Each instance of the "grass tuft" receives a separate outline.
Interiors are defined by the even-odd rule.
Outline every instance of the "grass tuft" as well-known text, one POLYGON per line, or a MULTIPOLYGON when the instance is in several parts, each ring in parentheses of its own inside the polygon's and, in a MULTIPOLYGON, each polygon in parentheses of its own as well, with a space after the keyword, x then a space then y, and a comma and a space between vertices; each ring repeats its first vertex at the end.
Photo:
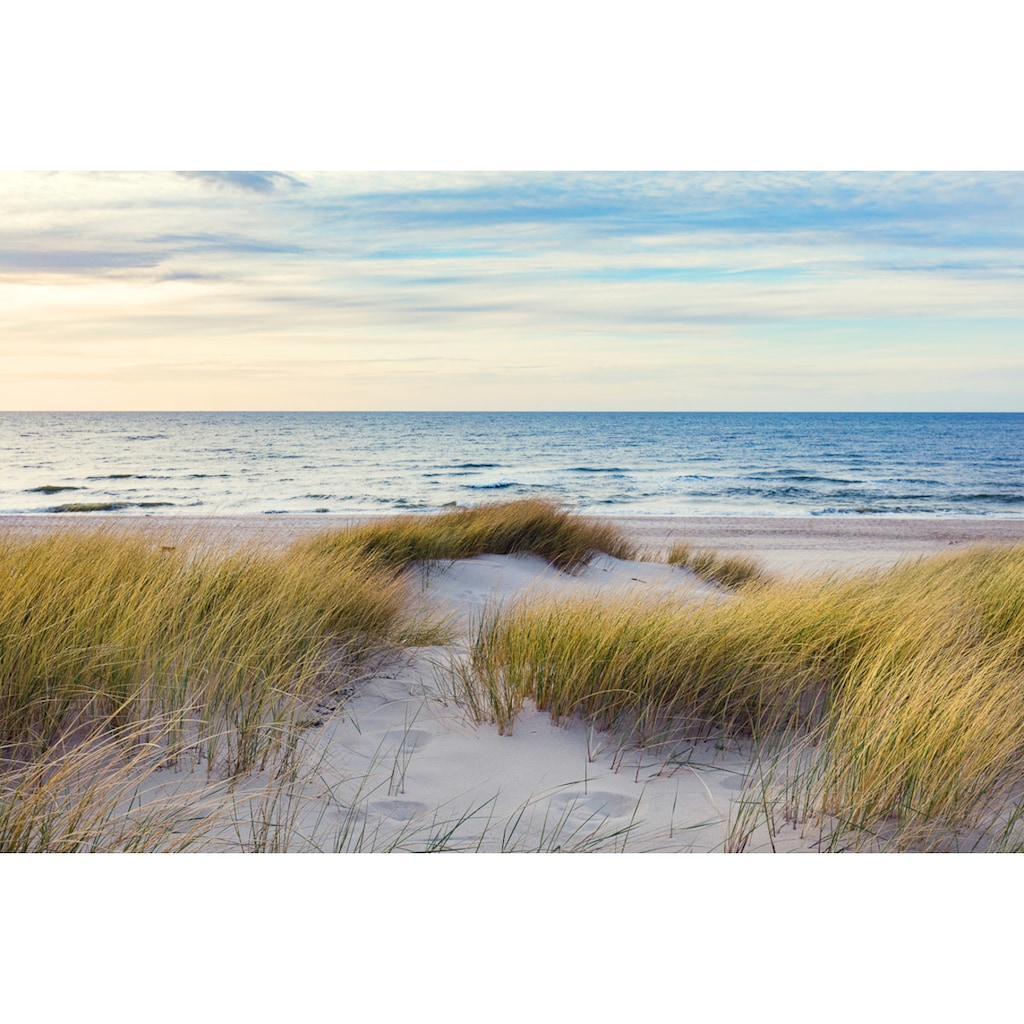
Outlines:
POLYGON ((770 581, 770 577, 755 560, 738 556, 723 555, 715 551, 706 549, 695 549, 688 543, 677 543, 672 548, 667 559, 668 563, 690 569, 701 579, 733 589, 752 584, 762 584, 770 581))
MULTIPOLYGON (((752 737, 765 762, 785 763, 786 778, 770 780, 782 804, 778 817, 791 821, 796 814, 831 830, 831 848, 875 842, 881 848, 945 849, 952 842, 991 846, 999 821, 1004 849, 1022 843, 1002 813, 1024 790, 1024 548, 992 548, 935 558, 841 580, 825 578, 744 587, 730 600, 684 607, 665 601, 646 603, 633 596, 607 600, 535 601, 492 612, 481 624, 468 660, 453 673, 467 705, 508 733, 527 699, 559 721, 578 715, 604 728, 631 729, 643 743, 654 744, 671 737, 720 733, 752 737), (782 748, 814 751, 799 764, 778 755, 782 748)), ((759 774, 758 805, 767 809, 768 782, 759 774)))
POLYGON ((524 500, 448 511, 435 515, 397 517, 323 535, 307 543, 309 551, 322 556, 344 555, 367 559, 395 569, 403 569, 416 562, 468 558, 483 554, 533 553, 561 568, 571 568, 587 561, 593 552, 600 551, 621 558, 633 558, 636 549, 613 526, 576 517, 553 503, 539 500, 524 500))
MULTIPOLYGON (((204 771, 211 783, 234 787, 247 774, 266 770, 285 780, 294 768, 305 731, 336 707, 368 658, 397 644, 437 645, 452 639, 444 624, 414 616, 406 582, 397 571, 420 559, 448 559, 486 552, 535 552, 566 568, 586 560, 593 550, 630 551, 613 529, 579 520, 545 502, 516 502, 416 519, 392 520, 296 543, 281 551, 224 547, 139 529, 62 530, 33 538, 0 534, 0 796, 0 850, 176 849, 204 841, 203 826, 182 825, 182 818, 197 817, 186 805, 128 814, 136 795, 160 771, 204 771)), ((109 505, 62 505, 65 511, 105 511, 109 505)))
POLYGON ((213 549, 208 545, 161 542, 161 536, 107 529, 93 532, 58 531, 39 538, 0 537, 0 783, 5 809, 22 801, 25 784, 38 789, 39 780, 25 769, 78 749, 84 758, 97 742, 116 742, 127 764, 142 750, 160 749, 162 763, 187 768, 201 763, 209 775, 228 778, 269 767, 286 768, 314 707, 342 691, 366 657, 396 642, 442 642, 448 637, 437 626, 410 618, 404 584, 377 566, 348 557, 320 558, 301 547, 280 551, 213 549))

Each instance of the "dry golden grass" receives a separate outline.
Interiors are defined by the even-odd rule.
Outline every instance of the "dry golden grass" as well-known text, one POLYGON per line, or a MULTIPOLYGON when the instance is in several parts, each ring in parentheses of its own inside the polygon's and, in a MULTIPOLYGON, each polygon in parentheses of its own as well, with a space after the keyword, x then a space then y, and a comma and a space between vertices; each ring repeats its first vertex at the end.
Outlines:
POLYGON ((486 552, 533 551, 566 568, 581 562, 595 549, 629 552, 612 528, 577 520, 548 502, 517 502, 431 516, 393 520, 296 543, 283 551, 218 547, 202 536, 169 542, 161 533, 135 529, 65 530, 34 539, 0 535, 0 850, 179 849, 204 838, 178 821, 188 809, 124 817, 124 809, 157 770, 177 765, 229 783, 263 769, 282 778, 290 771, 305 728, 320 722, 313 710, 320 699, 334 706, 364 658, 393 644, 447 642, 444 625, 411 617, 405 581, 395 572, 420 559, 451 559, 486 552))
MULTIPOLYGON (((468 660, 456 674, 462 700, 507 733, 527 699, 562 720, 578 715, 653 745, 676 734, 753 736, 760 761, 752 767, 751 814, 792 819, 821 830, 825 849, 1021 849, 1024 787, 1024 548, 984 548, 856 576, 781 582, 732 578, 737 593, 701 605, 629 598, 576 600, 537 599, 485 615, 468 660)), ((486 552, 535 551, 561 567, 580 563, 594 550, 634 554, 612 529, 575 519, 545 502, 519 503, 390 521, 301 542, 283 551, 218 549, 205 542, 164 544, 156 533, 56 532, 37 539, 0 539, 0 850, 185 849, 203 845, 230 825, 204 809, 157 801, 129 813, 140 787, 170 765, 195 767, 229 789, 250 771, 287 779, 316 700, 345 688, 360 660, 392 643, 446 641, 438 626, 410 619, 402 568, 419 559, 451 559, 486 552)), ((742 849, 752 818, 739 822, 729 848, 742 849)), ((273 808, 281 798, 271 786, 263 799, 273 808)), ((268 837, 284 827, 267 817, 268 837)))
POLYGON ((436 515, 397 517, 323 535, 307 543, 308 550, 320 554, 344 553, 363 559, 369 558, 398 570, 418 561, 461 559, 483 554, 531 553, 539 555, 558 567, 570 568, 586 561, 592 552, 601 551, 623 559, 635 556, 635 547, 624 539, 614 526, 579 518, 550 502, 539 500, 524 500, 455 510, 436 515))
MULTIPOLYGON (((391 573, 342 554, 319 556, 307 551, 217 550, 204 543, 162 544, 159 535, 108 530, 89 533, 70 530, 34 539, 0 538, 0 780, 2 813, 11 836, 16 835, 14 807, 34 807, 60 772, 34 770, 58 757, 71 775, 76 756, 90 763, 97 745, 120 748, 124 763, 137 767, 140 750, 164 764, 189 759, 214 777, 229 778, 269 766, 285 771, 315 702, 343 689, 361 659, 389 644, 421 638, 433 643, 447 635, 408 618, 406 589, 391 573)), ((122 770, 111 760, 108 782, 122 770)), ((0 829, 0 850, 9 843, 0 829)))
POLYGON ((737 556, 723 555, 713 550, 705 549, 694 549, 690 543, 681 542, 674 544, 667 558, 667 563, 691 569, 699 578, 733 589, 743 586, 770 582, 770 577, 756 560, 737 556))
POLYGON ((305 552, 217 551, 181 544, 169 550, 143 534, 66 532, 31 541, 0 540, 0 569, 5 583, 0 598, 0 744, 9 754, 43 750, 69 730, 112 716, 119 725, 154 718, 189 721, 206 733, 222 735, 225 722, 233 725, 225 754, 230 768, 238 771, 263 756, 270 737, 262 734, 264 718, 276 719, 278 709, 310 698, 331 667, 400 632, 405 593, 389 575, 346 558, 322 559, 305 552))
POLYGON ((815 751, 797 778, 787 780, 788 797, 834 830, 833 843, 882 842, 885 848, 944 848, 979 829, 1024 786, 1024 549, 980 549, 841 580, 825 578, 747 587, 730 600, 682 607, 671 602, 643 603, 633 597, 604 601, 532 601, 490 615, 482 624, 469 661, 457 675, 468 705, 509 733, 525 699, 559 719, 579 714, 603 727, 630 728, 646 744, 683 732, 725 731, 753 737, 762 752, 800 741, 815 751))

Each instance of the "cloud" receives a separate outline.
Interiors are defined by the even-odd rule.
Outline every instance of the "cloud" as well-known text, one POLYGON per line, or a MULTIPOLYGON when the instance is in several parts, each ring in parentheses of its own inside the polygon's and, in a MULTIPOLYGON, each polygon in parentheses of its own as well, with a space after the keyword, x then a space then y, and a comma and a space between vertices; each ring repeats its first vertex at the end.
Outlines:
POLYGON ((63 250, 59 249, 34 251, 26 249, 0 249, 0 273, 15 273, 29 271, 60 273, 87 272, 96 272, 140 268, 151 268, 160 264, 162 257, 156 254, 144 252, 111 252, 87 250, 63 250))
POLYGON ((189 252, 210 251, 233 253, 274 254, 298 254, 308 250, 291 242, 265 241, 234 234, 199 233, 189 234, 165 233, 144 239, 144 243, 175 247, 175 251, 185 251, 189 252))
MULTIPOLYGON (((270 365, 272 348, 317 388, 325 387, 315 367, 355 364, 384 349, 413 368, 429 356, 451 376, 453 361, 472 356, 486 374, 513 350, 524 361, 519 397, 494 404, 516 405, 530 381, 540 390, 553 370, 527 370, 541 357, 593 369, 571 401, 581 406, 637 379, 631 372, 672 377, 674 362, 705 348, 718 366, 730 345, 749 356, 752 377, 815 352, 822 353, 817 377, 823 390, 849 370, 843 354, 922 341, 930 351, 959 339, 996 363, 1017 344, 1023 319, 1024 175, 1012 173, 496 173, 354 173, 208 172, 0 176, 0 272, 7 270, 3 330, 33 346, 52 339, 114 367, 109 341, 176 351, 224 344, 226 366, 238 359, 240 382, 248 352, 270 365)), ((713 370, 701 368, 693 387, 711 380, 713 370)))
POLYGON ((199 181, 222 189, 246 191, 260 193, 271 193, 279 190, 303 187, 303 183, 289 174, 275 171, 184 171, 178 172, 181 176, 199 181))
POLYGON ((162 274, 158 280, 165 282, 186 281, 215 281, 223 280, 223 275, 217 274, 183 271, 162 274))

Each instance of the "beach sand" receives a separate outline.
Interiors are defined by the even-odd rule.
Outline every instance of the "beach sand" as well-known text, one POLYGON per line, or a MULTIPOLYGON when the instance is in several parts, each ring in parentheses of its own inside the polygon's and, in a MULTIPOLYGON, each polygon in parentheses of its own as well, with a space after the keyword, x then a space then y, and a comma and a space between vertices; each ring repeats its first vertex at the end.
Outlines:
MULTIPOLYGON (((651 555, 663 557, 674 543, 683 541, 729 554, 755 557, 768 569, 782 574, 853 570, 894 564, 902 559, 935 554, 953 547, 985 543, 1024 543, 1024 519, 963 518, 771 517, 725 516, 601 516, 600 520, 613 523, 651 555)), ((239 543, 261 542, 280 546, 308 534, 364 523, 378 517, 339 514, 166 516, 139 515, 68 514, 0 515, 0 531, 40 532, 56 528, 94 528, 101 526, 152 528, 185 535, 198 533, 239 543)))
MULTIPOLYGON (((452 618, 459 634, 452 647, 414 648, 368 672, 321 728, 308 730, 299 776, 275 811, 288 825, 275 833, 281 848, 290 851, 625 851, 720 852, 730 848, 738 820, 749 811, 750 750, 739 740, 691 742, 642 749, 578 721, 555 726, 547 715, 525 707, 510 735, 500 735, 494 725, 476 723, 455 698, 447 670, 464 655, 474 624, 486 608, 530 594, 673 594, 682 602, 721 598, 722 592, 681 569, 650 561, 625 561, 601 555, 576 574, 560 573, 537 556, 484 556, 429 568, 414 585, 415 600, 452 618)), ((846 572, 978 543, 1024 543, 1024 520, 825 519, 634 517, 614 521, 650 554, 663 553, 677 540, 756 558, 775 573, 846 572)), ((304 535, 362 521, 343 516, 140 517, 66 516, 0 517, 0 530, 31 531, 104 525, 158 530, 173 535, 281 545, 304 535)), ((815 852, 821 837, 795 826, 773 834, 755 827, 743 846, 747 851, 815 852)), ((205 795, 205 773, 167 772, 147 792, 147 800, 205 795)), ((267 807, 268 780, 256 774, 233 794, 243 821, 252 821, 252 807, 267 807)), ((210 848, 237 850, 238 829, 230 828, 210 848)))

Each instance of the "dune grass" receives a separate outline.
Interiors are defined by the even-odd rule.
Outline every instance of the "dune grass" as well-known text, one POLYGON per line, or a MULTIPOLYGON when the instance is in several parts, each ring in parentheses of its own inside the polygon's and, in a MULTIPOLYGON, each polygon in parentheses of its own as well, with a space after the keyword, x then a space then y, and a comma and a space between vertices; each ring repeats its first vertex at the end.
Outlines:
POLYGON ((397 518, 294 543, 283 551, 218 547, 201 537, 170 540, 158 532, 113 527, 52 532, 36 539, 0 535, 0 850, 181 849, 204 837, 179 821, 196 817, 185 804, 158 814, 148 809, 124 816, 159 771, 198 771, 231 787, 253 771, 283 777, 293 769, 303 733, 336 706, 365 659, 396 644, 439 644, 451 639, 445 625, 412 616, 403 570, 418 560, 459 558, 486 552, 535 552, 566 569, 584 561, 593 549, 630 551, 613 529, 573 518, 554 505, 533 500, 422 517, 397 518))
MULTIPOLYGON (((302 731, 315 721, 316 704, 343 690, 363 659, 390 643, 443 641, 448 635, 437 626, 409 618, 404 584, 377 565, 335 552, 328 556, 293 547, 283 551, 219 549, 197 543, 162 543, 158 535, 110 530, 62 531, 36 539, 0 538, 0 786, 6 789, 4 819, 10 826, 12 802, 26 808, 25 793, 39 794, 41 784, 65 771, 32 772, 57 757, 72 765, 74 749, 82 755, 78 778, 94 763, 97 742, 109 753, 111 742, 137 770, 140 750, 157 766, 199 767, 212 777, 231 778, 259 769, 285 771, 302 731)), ((0 827, 0 850, 9 842, 0 827)), ((110 767, 108 782, 121 770, 110 767)))
POLYGON ((621 558, 635 557, 636 549, 613 526, 577 517, 552 502, 537 500, 523 500, 448 511, 436 515, 395 517, 346 530, 330 532, 305 543, 306 549, 316 554, 340 554, 372 560, 395 569, 403 569, 416 562, 468 558, 483 554, 531 553, 541 556, 559 568, 568 569, 585 562, 591 553, 599 551, 621 558))
POLYGON ((578 714, 604 728, 631 729, 642 742, 652 744, 681 733, 751 736, 766 758, 798 742, 813 755, 786 764, 787 779, 775 781, 782 817, 798 814, 830 830, 832 847, 877 843, 882 848, 960 848, 968 835, 990 847, 998 809, 1011 806, 1024 783, 1024 549, 992 548, 932 559, 841 580, 826 578, 770 584, 740 590, 732 600, 682 607, 671 602, 643 603, 632 597, 601 601, 533 601, 490 613, 482 623, 468 661, 456 670, 457 684, 468 706, 509 733, 526 699, 561 720, 578 714))
POLYGON ((742 557, 725 555, 710 549, 695 549, 690 543, 680 542, 673 546, 667 558, 667 563, 691 569, 698 577, 706 581, 717 583, 727 588, 734 589, 750 584, 770 582, 770 577, 756 560, 742 557))
MULTIPOLYGON (((380 571, 338 558, 328 562, 303 552, 217 551, 156 544, 147 536, 68 532, 33 542, 0 542, 0 572, 5 580, 0 602, 0 741, 5 748, 49 746, 55 737, 93 717, 115 716, 124 723, 159 715, 188 714, 210 728, 223 717, 259 719, 263 705, 314 692, 316 681, 331 663, 350 657, 370 640, 388 637, 402 617, 402 590, 380 571)), ((231 755, 231 762, 251 763, 240 748, 231 755)))
MULTIPOLYGON (((368 657, 395 644, 448 643, 444 628, 412 617, 403 569, 420 560, 448 560, 485 553, 533 552, 566 569, 600 549, 622 557, 635 553, 611 528, 580 520, 545 502, 518 502, 420 517, 402 517, 304 540, 279 551, 174 541, 148 531, 65 530, 30 539, 0 535, 0 851, 202 849, 215 845, 251 849, 286 849, 290 786, 309 727, 338 702, 368 657), (208 807, 190 797, 143 798, 142 790, 191 771, 206 776, 208 807), (251 836, 230 817, 249 806, 251 836), (261 774, 268 781, 248 795, 245 780, 261 774)), ((654 747, 679 735, 750 737, 757 754, 727 848, 743 849, 759 822, 818 830, 823 849, 1024 849, 1024 548, 981 548, 849 577, 771 582, 755 575, 714 577, 738 590, 720 600, 692 604, 627 597, 567 601, 539 598, 485 614, 468 657, 452 671, 459 695, 476 716, 510 733, 526 700, 561 720, 578 716, 654 747)))

